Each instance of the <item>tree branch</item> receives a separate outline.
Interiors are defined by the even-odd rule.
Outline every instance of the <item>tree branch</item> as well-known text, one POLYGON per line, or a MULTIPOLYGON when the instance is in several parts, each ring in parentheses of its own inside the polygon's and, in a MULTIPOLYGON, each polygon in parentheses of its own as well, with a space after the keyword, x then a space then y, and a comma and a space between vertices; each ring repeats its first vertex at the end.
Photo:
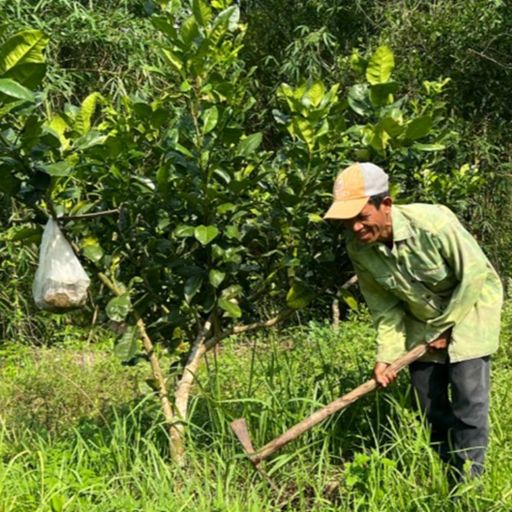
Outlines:
POLYGON ((205 342, 212 328, 212 317, 210 316, 198 334, 194 342, 181 378, 176 387, 175 400, 175 405, 178 416, 183 420, 187 418, 188 401, 190 393, 201 359, 207 350, 205 342))
POLYGON ((493 63, 502 68, 507 69, 512 69, 512 66, 502 63, 491 57, 472 48, 468 48, 468 51, 480 57, 493 63))
MULTIPOLYGON (((144 349, 148 357, 151 367, 153 376, 158 383, 158 392, 165 420, 169 430, 171 459, 176 460, 180 460, 182 456, 182 450, 181 437, 180 433, 177 429, 176 420, 172 405, 169 399, 165 379, 162 372, 158 358, 155 352, 153 343, 147 333, 144 321, 136 311, 133 311, 139 333, 142 339, 144 349)), ((121 290, 103 273, 99 271, 98 275, 99 279, 117 296, 122 294, 121 290)))
POLYGON ((357 275, 355 274, 340 287, 343 289, 347 289, 349 288, 356 283, 357 283, 358 279, 357 275))
POLYGON ((65 216, 57 217, 57 221, 64 221, 64 222, 72 220, 78 220, 94 218, 104 216, 115 214, 119 214, 119 209, 112 209, 98 212, 94 212, 80 215, 65 216))
POLYGON ((222 340, 232 335, 241 334, 252 331, 260 330, 266 328, 272 327, 278 323, 290 317, 295 311, 295 310, 287 308, 279 313, 274 317, 262 322, 256 322, 251 324, 235 326, 209 339, 205 344, 207 350, 209 350, 222 340))

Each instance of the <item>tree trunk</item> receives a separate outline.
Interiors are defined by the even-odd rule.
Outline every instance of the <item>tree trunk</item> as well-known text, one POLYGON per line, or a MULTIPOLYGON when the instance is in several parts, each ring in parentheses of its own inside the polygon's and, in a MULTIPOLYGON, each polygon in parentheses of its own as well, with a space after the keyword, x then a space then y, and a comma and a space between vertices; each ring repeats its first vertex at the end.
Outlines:
POLYGON ((180 463, 183 458, 184 449, 181 436, 177 428, 178 420, 168 396, 166 381, 162 373, 159 361, 154 351, 153 343, 147 334, 143 320, 139 317, 137 320, 137 326, 142 339, 145 351, 148 356, 152 371, 153 376, 158 383, 158 394, 160 399, 162 410, 169 435, 169 447, 171 459, 175 462, 180 463))
MULTIPOLYGON (((138 331, 142 339, 144 349, 148 357, 154 379, 157 381, 158 385, 157 389, 166 425, 169 435, 169 447, 171 460, 180 463, 183 459, 184 449, 182 436, 179 427, 179 419, 175 413, 168 396, 166 381, 163 375, 158 358, 155 352, 153 343, 147 333, 143 319, 134 310, 133 314, 135 318, 138 331)), ((103 283, 117 296, 121 295, 120 291, 110 279, 104 274, 100 272, 98 276, 103 283)))
POLYGON ((201 361, 207 350, 206 344, 206 339, 210 332, 212 324, 209 318, 194 342, 181 378, 176 386, 175 395, 175 420, 171 428, 171 452, 177 456, 172 459, 180 465, 184 465, 185 443, 184 437, 185 433, 185 423, 187 420, 189 400, 193 384, 201 361))
POLYGON ((339 301, 336 297, 332 302, 332 327, 336 330, 339 326, 340 318, 339 301))

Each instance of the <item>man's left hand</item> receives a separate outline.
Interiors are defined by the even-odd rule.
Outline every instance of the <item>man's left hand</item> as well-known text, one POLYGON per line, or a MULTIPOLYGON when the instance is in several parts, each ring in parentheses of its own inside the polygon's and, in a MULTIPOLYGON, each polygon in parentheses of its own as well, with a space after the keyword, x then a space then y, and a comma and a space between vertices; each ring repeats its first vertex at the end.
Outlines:
POLYGON ((429 344, 429 349, 430 351, 434 351, 446 349, 450 341, 451 333, 451 328, 450 328, 445 331, 436 339, 430 343, 429 344))

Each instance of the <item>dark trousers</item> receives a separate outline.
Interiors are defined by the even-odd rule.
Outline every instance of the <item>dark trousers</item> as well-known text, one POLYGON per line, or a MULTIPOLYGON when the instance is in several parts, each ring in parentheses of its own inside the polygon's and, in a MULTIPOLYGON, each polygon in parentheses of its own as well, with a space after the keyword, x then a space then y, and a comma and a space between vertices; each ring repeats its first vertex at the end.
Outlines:
POLYGON ((490 385, 490 358, 489 356, 456 363, 445 364, 417 362, 410 365, 411 380, 415 393, 415 405, 425 415, 431 426, 431 441, 442 459, 461 471, 466 460, 471 460, 471 476, 481 475, 488 442, 489 391, 490 385))

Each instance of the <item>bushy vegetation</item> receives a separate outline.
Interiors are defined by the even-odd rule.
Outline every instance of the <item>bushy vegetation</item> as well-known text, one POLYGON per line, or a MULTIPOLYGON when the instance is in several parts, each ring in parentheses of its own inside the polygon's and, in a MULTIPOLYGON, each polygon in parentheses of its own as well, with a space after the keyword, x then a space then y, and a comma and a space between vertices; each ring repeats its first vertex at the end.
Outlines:
MULTIPOLYGON (((364 380, 372 361, 372 332, 352 293, 340 287, 352 274, 339 227, 322 222, 336 171, 353 160, 372 160, 390 172, 396 201, 442 202, 454 209, 480 241, 506 283, 511 274, 510 149, 511 4, 500 0, 355 2, 248 0, 93 1, 61 0, 30 2, 0 0, 0 16, 10 22, 0 30, 0 216, 5 228, 0 236, 0 329, 4 378, 0 387, 3 430, 2 507, 8 510, 140 510, 203 508, 221 510, 315 509, 320 510, 506 510, 511 503, 502 468, 508 468, 506 390, 508 347, 505 342, 495 368, 495 428, 488 471, 480 494, 469 485, 455 490, 463 498, 450 504, 445 471, 427 447, 427 434, 409 409, 404 378, 394 392, 366 400, 305 436, 268 466, 280 483, 278 495, 247 468, 227 426, 230 419, 244 414, 259 446, 325 402, 364 380), (42 226, 49 216, 57 216, 94 280, 87 308, 61 317, 36 311, 30 298, 42 226), (326 324, 339 301, 348 320, 335 333, 326 324), (174 461, 182 458, 185 440, 190 446, 185 469, 169 464, 166 446, 170 435, 174 461), (247 334, 286 321, 292 330, 262 337, 247 334), (106 489, 114 490, 114 498, 107 502, 106 489), (123 366, 111 357, 112 347, 123 366)), ((510 335, 508 310, 504 341, 510 335)))
POLYGON ((63 106, 66 101, 79 102, 92 92, 98 91, 117 99, 126 94, 141 94, 155 86, 152 75, 146 68, 154 55, 154 35, 149 18, 155 9, 151 2, 124 0, 113 2, 83 2, 71 0, 52 0, 33 2, 1 0, 0 11, 2 20, 9 20, 9 29, 11 33, 29 28, 38 29, 51 36, 47 52, 48 69, 45 80, 45 91, 52 106, 63 106), (152 38, 153 44, 148 44, 152 38))
POLYGON ((145 374, 134 367, 129 373, 113 359, 105 344, 97 343, 87 352, 77 349, 75 330, 58 348, 31 350, 6 350, 0 372, 2 415, 0 482, 0 506, 4 511, 83 510, 208 510, 251 511, 283 510, 458 511, 467 510, 504 511, 512 506, 509 473, 512 469, 510 451, 511 421, 509 403, 511 311, 508 304, 504 320, 503 344, 494 362, 493 379, 492 435, 486 474, 481 482, 470 482, 451 488, 446 469, 428 446, 428 433, 409 407, 409 391, 405 374, 392 390, 369 396, 311 431, 266 463, 266 468, 277 488, 270 487, 244 458, 227 423, 242 414, 248 419, 255 446, 260 446, 320 406, 366 379, 373 357, 373 332, 364 313, 353 317, 334 332, 328 324, 314 323, 268 336, 253 336, 240 343, 233 339, 211 357, 201 373, 193 398, 186 468, 169 464, 164 425, 154 417, 156 402, 146 393, 145 374))

